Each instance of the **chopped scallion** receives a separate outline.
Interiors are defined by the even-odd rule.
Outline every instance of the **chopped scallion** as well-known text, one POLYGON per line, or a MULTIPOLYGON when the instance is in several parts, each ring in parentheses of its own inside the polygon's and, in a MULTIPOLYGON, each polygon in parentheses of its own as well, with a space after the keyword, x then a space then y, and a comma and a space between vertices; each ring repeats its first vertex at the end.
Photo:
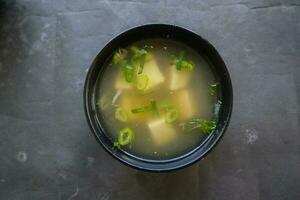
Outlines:
POLYGON ((217 92, 218 83, 212 83, 214 84, 209 84, 209 93, 211 96, 215 96, 217 92))
POLYGON ((143 107, 139 108, 135 108, 130 111, 135 114, 137 113, 141 113, 146 112, 148 111, 148 107, 143 107))
POLYGON ((120 63, 120 62, 126 58, 127 54, 127 50, 123 49, 120 48, 117 52, 116 51, 113 57, 113 62, 116 64, 120 63))
POLYGON ((133 141, 134 137, 134 133, 132 129, 127 127, 128 128, 123 128, 120 132, 118 138, 118 144, 122 146, 130 144, 133 141))
POLYGON ((193 70, 195 66, 195 64, 193 62, 184 60, 181 62, 181 69, 193 70))
POLYGON ((175 57, 174 61, 173 59, 173 63, 176 65, 176 69, 180 71, 182 69, 193 70, 195 66, 195 64, 191 61, 187 61, 189 60, 184 59, 185 53, 184 51, 181 51, 178 57, 175 57))
POLYGON ((144 67, 146 59, 146 55, 142 55, 139 59, 140 65, 139 64, 138 74, 142 74, 144 67))
POLYGON ((138 73, 138 74, 142 74, 144 67, 144 65, 146 61, 146 55, 148 52, 146 49, 146 47, 139 49, 138 47, 134 46, 133 45, 130 49, 132 54, 132 58, 131 62, 133 63, 137 63, 136 62, 139 64, 138 73))
POLYGON ((176 68, 177 70, 181 70, 182 66, 181 66, 183 58, 184 58, 185 52, 183 51, 181 51, 178 58, 175 60, 176 68))
POLYGON ((150 105, 151 106, 146 106, 132 109, 131 112, 134 114, 148 112, 152 112, 156 114, 158 114, 157 104, 155 100, 151 100, 150 105))
POLYGON ((150 105, 151 103, 151 107, 150 107, 152 112, 156 114, 158 114, 157 104, 155 100, 151 100, 150 105))
POLYGON ((203 133, 205 134, 209 134, 215 130, 216 128, 216 122, 213 120, 207 120, 197 119, 193 119, 187 122, 182 124, 183 131, 187 133, 195 130, 199 130, 203 133))
POLYGON ((216 122, 211 120, 205 120, 201 121, 200 125, 200 129, 203 133, 208 134, 215 130, 216 126, 216 122))
POLYGON ((141 74, 142 75, 137 75, 136 81, 136 85, 137 89, 142 91, 146 89, 148 85, 149 81, 149 79, 147 75, 141 74))
POLYGON ((134 67, 133 69, 132 65, 128 64, 127 63, 123 69, 124 76, 126 81, 128 82, 132 82, 133 81, 134 73, 134 67))
POLYGON ((118 142, 114 142, 113 145, 114 148, 120 148, 121 146, 118 142))

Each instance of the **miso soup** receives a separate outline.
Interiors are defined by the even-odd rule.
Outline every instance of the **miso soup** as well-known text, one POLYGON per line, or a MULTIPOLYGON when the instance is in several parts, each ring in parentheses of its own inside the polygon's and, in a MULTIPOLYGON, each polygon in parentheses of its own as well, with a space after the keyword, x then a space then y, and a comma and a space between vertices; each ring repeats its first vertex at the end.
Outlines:
POLYGON ((217 97, 220 89, 219 84, 210 66, 200 54, 185 44, 168 39, 148 39, 136 42, 127 46, 119 47, 106 62, 104 74, 98 77, 96 92, 96 104, 99 117, 104 126, 107 135, 116 149, 120 149, 134 156, 145 159, 160 160, 171 159, 186 154, 201 144, 216 128, 219 110, 221 103, 217 97))

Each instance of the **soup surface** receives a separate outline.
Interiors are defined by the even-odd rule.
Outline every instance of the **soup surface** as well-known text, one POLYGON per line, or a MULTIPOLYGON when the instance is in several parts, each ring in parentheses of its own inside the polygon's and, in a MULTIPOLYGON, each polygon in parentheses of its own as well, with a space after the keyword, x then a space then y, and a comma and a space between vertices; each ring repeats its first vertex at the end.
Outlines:
POLYGON ((107 60, 104 73, 97 81, 96 94, 95 100, 98 112, 98 116, 103 123, 107 135, 111 140, 115 147, 135 156, 146 159, 159 160, 171 159, 187 153, 202 143, 215 129, 221 104, 218 100, 219 87, 216 78, 208 64, 196 51, 181 42, 165 39, 149 39, 139 41, 128 46, 121 47, 107 60))

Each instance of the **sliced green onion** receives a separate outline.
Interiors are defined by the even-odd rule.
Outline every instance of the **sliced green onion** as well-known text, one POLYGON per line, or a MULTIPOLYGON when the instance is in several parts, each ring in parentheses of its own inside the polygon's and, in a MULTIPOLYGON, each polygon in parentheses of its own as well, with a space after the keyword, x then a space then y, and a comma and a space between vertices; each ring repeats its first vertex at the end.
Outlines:
POLYGON ((132 54, 132 58, 133 60, 137 60, 142 56, 147 54, 147 50, 146 50, 143 48, 139 49, 138 47, 134 46, 130 47, 130 49, 132 54))
POLYGON ((216 126, 216 122, 211 120, 203 120, 200 124, 200 128, 203 133, 208 134, 215 130, 216 126))
POLYGON ((150 105, 151 103, 151 111, 156 114, 158 114, 157 104, 155 100, 151 100, 150 105))
POLYGON ((143 75, 143 74, 141 75, 137 75, 137 79, 136 86, 138 90, 145 90, 147 88, 149 81, 149 79, 147 75, 143 75))
POLYGON ((184 60, 181 62, 181 67, 182 69, 193 70, 195 66, 195 64, 193 62, 184 60))
POLYGON ((117 52, 116 51, 113 57, 113 61, 116 65, 117 64, 121 61, 125 59, 127 55, 127 50, 123 49, 120 48, 117 52))
POLYGON ((198 129, 202 132, 206 134, 210 134, 212 132, 216 129, 216 122, 213 120, 207 120, 197 119, 193 119, 185 123, 181 124, 184 132, 188 133, 198 129))
POLYGON ((132 65, 128 64, 127 63, 123 69, 124 76, 126 81, 128 82, 132 82, 134 75, 134 67, 133 69, 132 65))
POLYGON ((143 48, 139 49, 138 47, 134 46, 130 47, 130 49, 132 54, 132 58, 131 62, 134 63, 136 63, 136 61, 139 65, 138 74, 142 74, 144 67, 144 66, 146 59, 146 54, 149 52, 145 49, 147 48, 143 48))
POLYGON ((130 111, 135 114, 138 113, 142 113, 147 111, 147 107, 143 107, 139 108, 135 108, 130 111))
POLYGON ((130 50, 133 55, 136 55, 138 51, 138 48, 136 46, 132 46, 131 45, 130 50))
POLYGON ((142 74, 144 67, 146 59, 146 55, 142 55, 139 60, 140 63, 138 71, 138 74, 142 74))
POLYGON ((128 128, 123 128, 120 132, 118 138, 118 144, 122 146, 130 144, 133 141, 134 137, 134 133, 132 129, 127 127, 128 128))
POLYGON ((143 49, 147 50, 147 51, 154 48, 154 46, 150 45, 146 45, 148 44, 144 45, 143 49))
POLYGON ((146 50, 142 48, 143 49, 140 49, 136 52, 141 56, 147 54, 147 50, 146 50))
POLYGON ((178 116, 178 111, 174 108, 169 108, 165 113, 165 122, 167 123, 171 123, 177 120, 178 116))
POLYGON ((120 121, 125 122, 128 120, 128 115, 126 111, 122 108, 121 107, 117 107, 115 113, 115 118, 120 121))
POLYGON ((176 66, 176 69, 180 71, 181 70, 183 69, 192 70, 195 68, 195 64, 191 61, 189 61, 185 59, 184 60, 185 52, 183 51, 181 51, 178 57, 173 58, 173 64, 177 65, 176 66))
POLYGON ((122 60, 119 64, 123 71, 123 73, 124 77, 127 82, 132 82, 134 77, 134 69, 132 65, 125 60, 122 60))
POLYGON ((177 58, 181 61, 182 61, 185 55, 185 52, 183 51, 182 50, 179 54, 179 58, 177 58))
POLYGON ((152 112, 156 114, 158 114, 157 104, 155 100, 151 100, 150 105, 151 106, 146 106, 132 109, 131 112, 134 114, 146 112, 152 112))
POLYGON ((215 96, 217 92, 217 89, 218 83, 213 83, 215 84, 209 84, 209 93, 211 96, 215 96))
POLYGON ((120 148, 122 146, 118 143, 120 142, 114 142, 113 145, 114 148, 120 148))
POLYGON ((178 58, 175 60, 176 68, 177 70, 181 70, 182 67, 181 64, 184 57, 185 53, 184 51, 181 51, 178 58))

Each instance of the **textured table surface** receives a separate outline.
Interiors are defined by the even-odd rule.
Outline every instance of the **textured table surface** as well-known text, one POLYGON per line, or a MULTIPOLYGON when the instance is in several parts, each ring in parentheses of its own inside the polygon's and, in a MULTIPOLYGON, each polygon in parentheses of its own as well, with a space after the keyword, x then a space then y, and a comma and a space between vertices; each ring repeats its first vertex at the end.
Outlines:
POLYGON ((0 0, 0 193, 0 200, 50 200, 54 199, 113 200, 150 200, 154 199, 171 200, 190 200, 194 199, 219 200, 253 200, 257 199, 288 200, 300 200, 300 135, 299 131, 300 107, 300 0, 154 0, 0 0), (86 72, 92 60, 107 41, 123 30, 143 23, 170 23, 180 25, 193 30, 209 40, 218 50, 227 64, 232 77, 234 92, 234 107, 231 123, 227 132, 219 144, 206 158, 189 168, 169 173, 155 174, 138 171, 125 166, 112 158, 97 143, 90 132, 85 119, 82 103, 83 84, 86 72))

